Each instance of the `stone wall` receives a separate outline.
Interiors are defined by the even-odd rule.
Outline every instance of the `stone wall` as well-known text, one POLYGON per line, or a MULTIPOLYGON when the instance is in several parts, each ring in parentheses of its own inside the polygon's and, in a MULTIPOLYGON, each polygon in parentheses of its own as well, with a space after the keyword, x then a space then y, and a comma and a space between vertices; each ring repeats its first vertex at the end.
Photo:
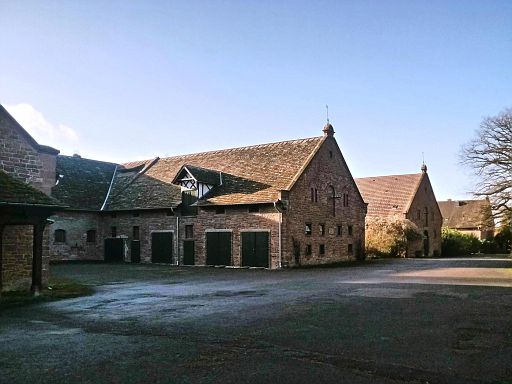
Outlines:
MULTIPOLYGON (((32 265, 33 243, 33 227, 29 225, 8 225, 4 227, 2 241, 2 291, 17 290, 26 290, 30 289, 32 281, 32 265)), ((43 241, 43 248, 42 271, 42 282, 44 286, 48 284, 49 274, 49 252, 48 241, 43 241)), ((48 227, 45 227, 44 239, 48 239, 48 227)))
POLYGON ((357 252, 364 252, 364 223, 366 212, 366 206, 361 197, 344 159, 334 138, 328 138, 324 143, 289 193, 289 202, 283 218, 283 263, 290 266, 299 265, 326 264, 354 258, 357 252), (306 224, 311 224, 312 231, 310 235, 305 233, 306 224), (344 206, 344 194, 348 195, 348 206, 344 206), (320 225, 324 225, 324 234, 321 233, 320 225), (307 249, 310 245, 312 254, 308 254, 307 249), (324 249, 324 255, 320 252, 321 244, 324 249), (353 228, 349 235, 349 227, 353 228))
POLYGON ((63 212, 49 218, 55 222, 50 227, 50 233, 48 237, 51 257, 52 260, 103 260, 103 239, 101 231, 100 220, 98 213, 94 212, 67 211, 63 212), (55 242, 55 230, 65 230, 65 242, 55 242), (87 231, 95 229, 96 233, 95 241, 87 241, 87 231))
POLYGON ((423 240, 416 241, 409 244, 408 251, 408 257, 414 257, 420 254, 423 256, 432 256, 436 253, 440 255, 441 249, 441 236, 442 216, 429 179, 428 174, 425 174, 419 186, 416 194, 405 217, 416 224, 422 233, 428 233, 429 250, 428 255, 423 254, 424 245, 423 240), (428 214, 425 214, 425 208, 427 208, 428 214))
POLYGON ((49 195, 55 182, 55 175, 56 153, 47 153, 34 146, 20 131, 15 122, 7 116, 0 114, 0 169, 19 180, 29 184, 49 195))

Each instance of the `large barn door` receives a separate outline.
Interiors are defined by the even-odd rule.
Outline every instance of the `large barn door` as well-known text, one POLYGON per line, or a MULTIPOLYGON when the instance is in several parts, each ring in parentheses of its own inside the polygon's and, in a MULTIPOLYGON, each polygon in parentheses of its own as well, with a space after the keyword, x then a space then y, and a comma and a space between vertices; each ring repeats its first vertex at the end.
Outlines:
POLYGON ((231 265, 231 251, 232 247, 231 242, 231 232, 207 232, 206 235, 207 248, 206 263, 208 265, 231 265))
POLYGON ((124 242, 123 238, 107 238, 104 242, 104 261, 109 262, 124 262, 124 242))
POLYGON ((187 240, 185 241, 184 242, 184 265, 194 265, 195 263, 195 241, 193 240, 187 240))
POLYGON ((259 267, 269 268, 269 236, 268 232, 242 232, 242 266, 259 267))
POLYGON ((172 263, 173 237, 173 232, 154 232, 150 235, 152 236, 151 243, 151 249, 152 255, 151 259, 152 263, 172 263))

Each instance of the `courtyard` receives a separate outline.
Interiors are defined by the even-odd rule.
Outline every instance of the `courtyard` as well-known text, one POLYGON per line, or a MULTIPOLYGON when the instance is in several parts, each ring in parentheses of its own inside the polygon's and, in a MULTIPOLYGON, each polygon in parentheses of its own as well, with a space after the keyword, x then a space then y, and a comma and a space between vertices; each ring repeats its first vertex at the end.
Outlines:
POLYGON ((96 292, 90 296, 3 310, 0 316, 0 383, 312 383, 512 383, 512 260, 507 258, 460 258, 456 259, 403 259, 371 260, 362 264, 348 264, 342 267, 278 270, 187 267, 137 264, 53 264, 51 272, 54 276, 72 279, 91 286, 96 292))

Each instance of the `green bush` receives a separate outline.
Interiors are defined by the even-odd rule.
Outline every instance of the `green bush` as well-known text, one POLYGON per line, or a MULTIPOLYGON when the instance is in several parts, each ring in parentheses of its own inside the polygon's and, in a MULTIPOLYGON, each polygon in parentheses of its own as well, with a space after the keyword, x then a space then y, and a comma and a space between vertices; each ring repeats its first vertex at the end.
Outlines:
POLYGON ((511 252, 512 244, 512 232, 511 228, 509 225, 502 227, 498 233, 496 235, 494 239, 498 252, 496 253, 509 253, 511 252))
POLYGON ((442 252, 443 256, 458 256, 467 255, 480 252, 482 244, 475 236, 464 234, 458 231, 452 229, 446 228, 442 228, 442 252))

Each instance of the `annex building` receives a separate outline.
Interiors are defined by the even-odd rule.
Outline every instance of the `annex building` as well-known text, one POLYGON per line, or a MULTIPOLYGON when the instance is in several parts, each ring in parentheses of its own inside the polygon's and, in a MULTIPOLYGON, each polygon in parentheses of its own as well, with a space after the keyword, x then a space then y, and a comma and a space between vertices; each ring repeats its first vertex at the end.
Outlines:
POLYGON ((96 260, 187 265, 213 265, 276 268, 336 262, 362 256, 364 251, 366 206, 335 139, 332 125, 326 124, 322 136, 237 148, 118 164, 97 161, 74 156, 56 156, 56 184, 52 189, 51 196, 66 205, 67 209, 52 216, 54 222, 50 236, 50 252, 54 260, 96 260))
POLYGON ((422 233, 424 238, 407 243, 406 257, 441 255, 441 234, 442 218, 427 171, 427 167, 423 165, 420 173, 356 178, 356 183, 364 199, 368 204, 368 211, 367 218, 396 219, 407 220, 422 233))
POLYGON ((495 225, 492 216, 492 207, 489 199, 475 199, 473 200, 450 200, 438 202, 443 218, 443 226, 449 228, 454 229, 463 233, 477 237, 480 241, 494 238, 495 225))

